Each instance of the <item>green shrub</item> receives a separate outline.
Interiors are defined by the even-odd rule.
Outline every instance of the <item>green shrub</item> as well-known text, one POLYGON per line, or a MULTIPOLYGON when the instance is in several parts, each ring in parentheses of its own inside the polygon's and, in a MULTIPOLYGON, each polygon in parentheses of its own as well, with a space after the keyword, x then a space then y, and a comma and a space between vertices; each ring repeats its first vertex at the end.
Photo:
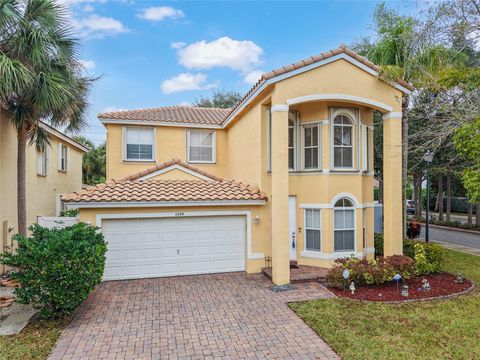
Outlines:
POLYGON ((399 274, 406 279, 412 276, 415 272, 415 263, 412 259, 402 255, 397 255, 385 258, 381 257, 376 260, 372 260, 351 258, 337 259, 334 267, 330 269, 326 277, 327 283, 331 286, 340 288, 344 287, 346 283, 342 276, 345 269, 348 269, 350 273, 348 284, 352 281, 358 286, 373 285, 378 285, 388 281, 392 281, 395 274, 399 274))
POLYGON ((432 273, 436 273, 442 271, 444 263, 444 250, 441 245, 436 243, 411 240, 404 240, 403 247, 404 255, 408 256, 414 259, 418 263, 417 256, 421 257, 420 262, 422 262, 424 255, 426 263, 420 263, 417 267, 417 275, 432 273), (421 251, 420 247, 423 249, 421 251))
POLYGON ((85 300, 92 289, 101 282, 105 264, 105 256, 107 245, 102 235, 96 228, 83 223, 62 229, 47 229, 35 224, 29 228, 32 233, 31 237, 24 237, 17 234, 12 238, 19 244, 16 253, 7 253, 0 255, 0 262, 15 269, 11 277, 19 281, 22 286, 14 291, 19 303, 31 304, 40 310, 40 316, 47 317, 62 316, 73 313, 78 306, 85 300))
POLYGON ((383 234, 379 233, 375 233, 374 238, 375 258, 379 257, 384 255, 384 238, 383 234))

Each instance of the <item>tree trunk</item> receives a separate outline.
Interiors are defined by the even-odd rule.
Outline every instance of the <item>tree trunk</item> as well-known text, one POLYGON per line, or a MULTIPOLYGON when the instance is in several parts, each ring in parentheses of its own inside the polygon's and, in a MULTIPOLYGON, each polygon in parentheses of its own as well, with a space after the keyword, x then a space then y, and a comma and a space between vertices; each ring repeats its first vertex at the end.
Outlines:
POLYGON ((404 238, 406 238, 406 230, 407 232, 406 223, 407 218, 406 207, 406 193, 408 157, 408 112, 409 96, 405 94, 402 98, 402 192, 403 220, 403 224, 404 238))
POLYGON ((443 216, 443 176, 440 172, 438 175, 438 194, 437 198, 438 204, 438 214, 439 212, 438 219, 441 221, 443 221, 444 217, 443 216))
POLYGON ((468 224, 472 224, 473 222, 472 223, 473 211, 473 205, 469 202, 467 206, 467 213, 468 211, 467 222, 468 224))
POLYGON ((475 227, 480 228, 480 202, 476 204, 476 216, 475 227))
POLYGON ((446 221, 449 222, 450 222, 451 209, 451 175, 448 171, 447 176, 447 182, 446 186, 447 186, 446 192, 447 192, 446 215, 446 221))
POLYGON ((27 131, 20 131, 17 135, 17 201, 18 233, 26 237, 27 232, 26 197, 26 155, 27 131))

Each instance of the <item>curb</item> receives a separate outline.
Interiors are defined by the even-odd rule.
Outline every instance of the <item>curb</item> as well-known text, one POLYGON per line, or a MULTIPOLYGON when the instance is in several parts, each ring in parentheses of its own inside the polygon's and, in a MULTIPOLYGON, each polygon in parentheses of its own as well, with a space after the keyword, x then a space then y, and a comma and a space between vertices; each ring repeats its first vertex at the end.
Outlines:
MULTIPOLYGON (((433 224, 429 224, 429 227, 448 230, 455 231, 457 231, 471 234, 475 234, 480 236, 480 231, 464 229, 462 228, 452 227, 437 225, 433 224)), ((424 221, 419 224, 425 225, 424 221)))

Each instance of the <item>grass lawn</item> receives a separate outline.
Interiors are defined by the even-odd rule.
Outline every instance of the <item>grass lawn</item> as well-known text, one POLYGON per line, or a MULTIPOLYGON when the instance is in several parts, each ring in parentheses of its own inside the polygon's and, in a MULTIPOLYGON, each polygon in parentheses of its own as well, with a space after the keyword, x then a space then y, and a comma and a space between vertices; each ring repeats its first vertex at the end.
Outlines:
POLYGON ((0 336, 0 359, 4 360, 23 359, 21 360, 43 359, 47 358, 61 333, 65 326, 69 323, 70 319, 63 320, 33 320, 19 335, 5 336, 0 336))
MULTIPOLYGON (((476 289, 474 293, 451 300, 438 300, 397 305, 398 304, 363 303, 345 299, 320 300, 294 303, 289 306, 344 359, 480 359, 480 290, 476 289)), ((446 250, 446 272, 460 273, 472 280, 480 287, 480 257, 449 250, 446 250)))

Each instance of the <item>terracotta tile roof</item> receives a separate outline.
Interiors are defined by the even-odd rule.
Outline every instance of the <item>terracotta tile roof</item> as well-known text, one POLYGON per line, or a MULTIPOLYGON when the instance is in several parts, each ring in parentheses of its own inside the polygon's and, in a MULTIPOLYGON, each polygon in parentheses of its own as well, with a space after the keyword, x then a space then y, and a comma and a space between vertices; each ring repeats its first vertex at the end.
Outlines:
POLYGON ((131 120, 154 121, 191 124, 214 125, 220 125, 228 114, 230 113, 230 109, 211 108, 207 108, 188 106, 168 106, 164 107, 132 110, 118 111, 98 114, 98 118, 103 119, 126 120, 131 120))
MULTIPOLYGON (((338 48, 321 53, 271 71, 263 74, 258 81, 243 97, 232 109, 208 108, 185 106, 171 106, 156 108, 131 110, 101 113, 97 116, 101 119, 155 121, 205 125, 222 125, 229 116, 255 91, 266 81, 275 77, 304 67, 329 58, 342 53, 346 54, 368 67, 378 72, 382 71, 381 67, 374 64, 342 44, 338 48)), ((402 80, 396 80, 397 83, 410 90, 415 90, 412 85, 402 80)))
MULTIPOLYGON (((338 48, 324 52, 319 54, 282 67, 263 74, 259 80, 231 110, 231 114, 260 86, 266 81, 277 76, 296 70, 309 65, 329 58, 342 53, 346 54, 365 65, 378 72, 381 72, 382 68, 378 66, 359 55, 354 51, 347 48, 343 43, 338 48)), ((410 90, 416 89, 410 84, 402 80, 396 80, 397 83, 410 90)))
POLYGON ((67 194, 62 196, 62 200, 68 202, 129 202, 170 201, 174 202, 179 201, 208 201, 231 200, 267 200, 266 195, 257 188, 233 181, 180 180, 133 181, 119 180, 117 181, 113 180, 73 193, 67 194))
POLYGON ((169 167, 175 165, 179 165, 189 170, 191 170, 199 174, 209 178, 213 180, 223 181, 223 179, 182 161, 179 159, 172 159, 172 160, 157 164, 151 167, 136 173, 130 175, 120 179, 121 180, 136 180, 143 177, 151 174, 155 172, 169 167))
POLYGON ((63 195, 62 200, 68 202, 132 202, 155 201, 208 201, 231 200, 267 200, 267 196, 256 187, 229 179, 220 178, 176 159, 162 163, 143 171, 118 180, 112 180, 102 184, 87 187, 77 192, 63 195), (207 180, 137 180, 142 177, 175 164, 185 167, 211 179, 207 180))

